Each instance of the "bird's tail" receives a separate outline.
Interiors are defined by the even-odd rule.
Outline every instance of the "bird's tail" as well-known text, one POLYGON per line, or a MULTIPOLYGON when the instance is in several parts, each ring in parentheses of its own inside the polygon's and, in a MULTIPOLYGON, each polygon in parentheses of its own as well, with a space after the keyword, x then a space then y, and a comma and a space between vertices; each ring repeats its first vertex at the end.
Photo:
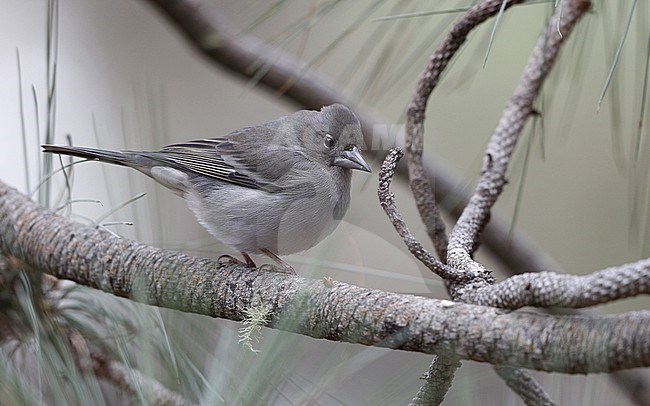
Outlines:
POLYGON ((132 155, 117 151, 96 149, 93 148, 55 145, 42 145, 43 151, 46 152, 67 155, 110 163, 125 166, 133 166, 135 163, 132 155))
POLYGON ((156 152, 136 151, 122 151, 106 150, 83 147, 52 145, 41 145, 44 152, 67 155, 119 165, 133 168, 150 177, 180 196, 184 196, 187 190, 187 176, 184 171, 174 169, 164 157, 161 153, 156 152), (154 167, 168 168, 156 173, 151 173, 154 167))

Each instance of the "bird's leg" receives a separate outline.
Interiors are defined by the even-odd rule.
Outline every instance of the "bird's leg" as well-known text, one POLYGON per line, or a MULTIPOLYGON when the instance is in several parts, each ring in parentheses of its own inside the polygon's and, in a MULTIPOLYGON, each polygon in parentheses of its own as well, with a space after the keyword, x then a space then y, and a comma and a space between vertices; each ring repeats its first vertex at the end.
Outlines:
POLYGON ((275 262, 282 267, 279 271, 286 273, 296 275, 296 273, 292 266, 284 261, 279 257, 275 254, 269 250, 265 248, 262 248, 261 251, 263 253, 273 260, 275 262))
POLYGON ((245 252, 241 252, 241 253, 244 258, 246 262, 245 262, 248 267, 254 268, 258 267, 256 265, 250 256, 245 252))
POLYGON ((243 265, 250 268, 255 268, 257 267, 253 260, 252 259, 247 253, 243 252, 241 252, 241 253, 245 260, 245 262, 242 261, 230 255, 225 254, 220 256, 217 261, 221 262, 222 259, 226 259, 229 263, 233 263, 239 265, 243 265))

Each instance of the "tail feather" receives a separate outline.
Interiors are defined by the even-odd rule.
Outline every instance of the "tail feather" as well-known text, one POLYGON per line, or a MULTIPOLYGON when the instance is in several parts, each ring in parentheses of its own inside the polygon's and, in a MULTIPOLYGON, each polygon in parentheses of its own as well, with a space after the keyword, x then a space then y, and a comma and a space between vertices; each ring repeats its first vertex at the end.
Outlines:
POLYGON ((135 163, 132 157, 124 153, 117 151, 105 150, 83 147, 64 146, 56 145, 42 145, 43 151, 46 152, 73 156, 81 158, 91 159, 124 166, 131 166, 135 163))
POLYGON ((67 155, 119 165, 133 168, 152 178, 182 197, 187 190, 187 175, 184 171, 175 169, 161 154, 156 152, 136 151, 122 151, 104 150, 92 148, 55 145, 41 145, 44 152, 67 155), (152 168, 161 167, 168 169, 152 173, 152 168))

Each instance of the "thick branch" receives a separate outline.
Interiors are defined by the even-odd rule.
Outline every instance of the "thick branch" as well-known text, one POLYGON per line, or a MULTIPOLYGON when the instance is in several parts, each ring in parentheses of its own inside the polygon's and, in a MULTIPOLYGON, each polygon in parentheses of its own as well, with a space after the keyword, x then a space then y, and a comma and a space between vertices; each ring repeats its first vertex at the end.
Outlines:
POLYGON ((146 246, 91 227, 73 223, 37 205, 15 190, 0 182, 0 251, 18 258, 36 269, 120 296, 163 307, 241 321, 247 309, 263 306, 270 311, 269 326, 317 338, 435 354, 455 354, 462 359, 550 371, 573 373, 604 372, 650 365, 650 312, 645 311, 613 316, 551 316, 517 311, 511 312, 490 308, 367 289, 337 282, 304 279, 279 273, 254 271, 242 266, 222 266, 216 261, 188 256, 146 246))
POLYGON ((589 0, 568 0, 561 2, 545 31, 539 39, 531 57, 525 68, 518 86, 506 107, 502 117, 489 142, 484 159, 481 175, 474 193, 451 233, 448 258, 449 264, 460 269, 471 268, 475 265, 471 259, 471 254, 478 245, 479 234, 489 219, 491 208, 501 193, 506 181, 506 171, 516 144, 527 120, 533 111, 533 103, 543 83, 555 61, 564 42, 580 18, 590 7, 589 0))
POLYGON ((465 302, 494 307, 516 309, 524 306, 578 308, 592 306, 642 294, 650 294, 650 259, 645 259, 640 261, 606 269, 585 276, 565 275, 547 272, 517 275, 494 285, 486 286, 475 290, 467 289, 461 295, 461 300, 465 302))

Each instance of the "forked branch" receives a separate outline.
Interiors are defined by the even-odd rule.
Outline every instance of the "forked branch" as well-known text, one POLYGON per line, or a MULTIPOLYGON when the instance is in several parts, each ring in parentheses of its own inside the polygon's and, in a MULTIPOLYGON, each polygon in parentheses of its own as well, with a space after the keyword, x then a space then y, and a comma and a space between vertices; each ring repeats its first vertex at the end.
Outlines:
POLYGON ((478 246, 480 233, 489 219, 492 207, 501 193, 506 182, 506 173, 511 157, 525 124, 533 111, 533 104, 543 83, 555 62, 562 46, 581 17, 589 10, 591 3, 587 0, 568 0, 561 2, 544 32, 540 37, 524 70, 518 86, 505 109, 497 127, 488 144, 483 161, 483 167, 475 191, 452 231, 449 242, 448 263, 460 269, 469 269, 476 268, 476 264, 470 256, 478 246))
MULTIPOLYGON (((489 0, 481 2, 468 11, 463 17, 460 22, 456 23, 442 43, 432 55, 417 83, 415 91, 407 111, 405 146, 409 178, 409 184, 419 212, 428 234, 433 242, 438 254, 444 262, 447 258, 448 240, 445 230, 445 226, 440 216, 433 190, 422 161, 424 124, 426 107, 431 93, 439 81, 441 76, 448 64, 464 42, 471 31, 500 10, 504 0, 489 0)), ((506 7, 522 2, 520 0, 505 0, 506 7)))

